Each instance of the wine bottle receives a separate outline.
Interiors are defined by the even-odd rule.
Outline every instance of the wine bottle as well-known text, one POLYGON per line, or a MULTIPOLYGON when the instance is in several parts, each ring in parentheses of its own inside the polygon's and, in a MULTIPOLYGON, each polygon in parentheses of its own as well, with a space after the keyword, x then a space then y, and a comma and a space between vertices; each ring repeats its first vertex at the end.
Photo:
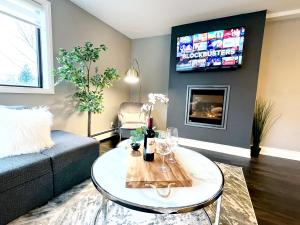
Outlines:
POLYGON ((155 133, 153 129, 153 118, 148 118, 147 124, 147 128, 144 135, 144 152, 143 157, 145 161, 152 161, 154 160, 155 144, 155 133))

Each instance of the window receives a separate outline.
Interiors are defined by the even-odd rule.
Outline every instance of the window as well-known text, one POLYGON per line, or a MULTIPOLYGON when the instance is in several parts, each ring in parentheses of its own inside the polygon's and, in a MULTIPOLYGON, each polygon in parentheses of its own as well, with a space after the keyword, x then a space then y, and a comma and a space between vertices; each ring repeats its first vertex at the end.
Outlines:
POLYGON ((0 3, 0 86, 0 92, 27 93, 53 93, 52 59, 51 28, 50 17, 51 19, 50 4, 47 0, 1 0, 0 3))
POLYGON ((15 86, 38 87, 42 87, 42 74, 40 54, 41 53, 40 44, 40 29, 31 24, 2 13, 0 13, 0 25, 1 29, 0 42, 0 85, 15 86))

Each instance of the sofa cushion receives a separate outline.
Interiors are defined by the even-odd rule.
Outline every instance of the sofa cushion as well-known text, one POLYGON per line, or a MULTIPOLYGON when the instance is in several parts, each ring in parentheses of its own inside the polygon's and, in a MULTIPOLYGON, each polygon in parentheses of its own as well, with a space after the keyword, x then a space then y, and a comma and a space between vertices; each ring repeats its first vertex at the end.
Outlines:
POLYGON ((96 145, 99 149, 99 142, 93 139, 81 136, 64 131, 56 130, 51 132, 51 136, 54 142, 54 146, 41 152, 51 158, 53 166, 53 170, 61 169, 67 165, 81 158, 83 155, 88 154, 89 150, 95 148, 96 145))
MULTIPOLYGON (((39 207, 43 205, 53 198, 53 176, 52 172, 47 174, 40 177, 24 183, 15 187, 4 192, 0 192, 0 225, 4 225, 18 217, 25 214, 29 211, 35 208, 39 207)), ((28 224, 33 224, 32 222, 28 224)))
POLYGON ((145 114, 140 112, 134 113, 127 113, 123 112, 121 115, 122 120, 122 124, 127 123, 145 123, 146 119, 145 114))
POLYGON ((33 154, 26 154, 22 155, 3 158, 0 158, 0 192, 3 192, 7 190, 42 176, 46 174, 52 173, 50 157, 38 153, 33 154))
POLYGON ((90 177, 91 166, 94 161, 99 155, 99 145, 98 141, 90 138, 84 137, 67 132, 63 131, 52 131, 51 135, 53 140, 55 144, 52 148, 42 151, 42 153, 50 157, 52 165, 54 176, 54 195, 58 195, 66 190, 90 177))
POLYGON ((121 128, 124 129, 129 129, 131 130, 139 128, 146 126, 146 124, 144 123, 126 123, 122 124, 121 128))

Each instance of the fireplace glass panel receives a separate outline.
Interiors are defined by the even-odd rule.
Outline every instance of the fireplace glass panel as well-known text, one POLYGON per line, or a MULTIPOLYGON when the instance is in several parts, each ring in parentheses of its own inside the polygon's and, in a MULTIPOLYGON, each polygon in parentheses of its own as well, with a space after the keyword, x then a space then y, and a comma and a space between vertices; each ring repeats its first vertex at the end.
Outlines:
POLYGON ((227 102, 229 90, 229 86, 215 87, 217 86, 212 87, 198 86, 196 87, 188 87, 187 107, 186 118, 186 125, 198 126, 203 127, 214 128, 225 129, 226 124, 227 108, 227 102))

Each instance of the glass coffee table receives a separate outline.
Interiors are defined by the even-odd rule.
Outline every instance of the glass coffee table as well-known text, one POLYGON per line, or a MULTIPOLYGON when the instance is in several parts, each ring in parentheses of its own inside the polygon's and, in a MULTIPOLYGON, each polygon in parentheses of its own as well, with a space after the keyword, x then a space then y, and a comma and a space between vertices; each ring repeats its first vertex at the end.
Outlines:
POLYGON ((195 211, 203 208, 217 201, 214 221, 214 225, 219 225, 221 209, 221 203, 224 184, 224 177, 222 172, 216 164, 201 154, 186 148, 181 147, 177 147, 174 151, 178 160, 192 179, 193 183, 192 187, 173 187, 171 194, 168 198, 162 198, 151 188, 126 188, 125 185, 127 169, 127 158, 131 151, 125 144, 122 145, 104 154, 95 161, 91 170, 91 175, 92 181, 97 190, 103 195, 101 207, 98 212, 95 221, 101 212, 102 214, 102 224, 106 224, 107 208, 107 200, 111 201, 117 204, 130 209, 148 213, 159 214, 177 214, 195 211))

